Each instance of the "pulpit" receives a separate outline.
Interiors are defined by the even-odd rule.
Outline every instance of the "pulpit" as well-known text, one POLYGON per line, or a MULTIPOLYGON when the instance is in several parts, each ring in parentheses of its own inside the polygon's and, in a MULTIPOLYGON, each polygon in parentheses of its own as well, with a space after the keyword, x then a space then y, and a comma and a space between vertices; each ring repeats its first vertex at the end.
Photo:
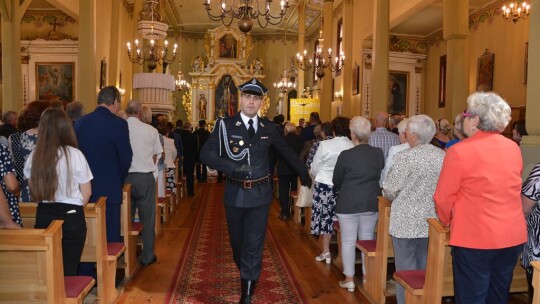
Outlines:
POLYGON ((174 76, 166 74, 154 73, 139 73, 134 75, 133 82, 133 89, 138 92, 139 99, 143 105, 151 108, 154 114, 172 114, 174 108, 172 94, 175 90, 175 81, 174 76))

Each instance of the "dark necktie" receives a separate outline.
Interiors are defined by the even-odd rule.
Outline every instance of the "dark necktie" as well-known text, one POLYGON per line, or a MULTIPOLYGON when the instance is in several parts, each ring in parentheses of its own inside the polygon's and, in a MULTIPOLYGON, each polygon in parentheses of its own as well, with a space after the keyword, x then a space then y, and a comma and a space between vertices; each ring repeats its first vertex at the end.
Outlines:
POLYGON ((253 121, 254 120, 250 119, 248 121, 249 126, 248 128, 248 132, 251 138, 253 138, 255 134, 255 130, 253 126, 253 121))

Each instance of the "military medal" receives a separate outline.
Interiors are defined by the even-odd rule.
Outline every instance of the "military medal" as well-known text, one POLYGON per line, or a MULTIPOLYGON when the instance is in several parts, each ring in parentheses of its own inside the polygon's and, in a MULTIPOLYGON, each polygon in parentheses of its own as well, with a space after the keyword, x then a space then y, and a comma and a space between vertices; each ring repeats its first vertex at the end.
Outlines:
POLYGON ((244 141, 242 140, 240 140, 239 143, 240 146, 243 146, 244 145, 244 141))
POLYGON ((238 147, 234 147, 233 150, 234 153, 236 153, 240 150, 239 149, 238 147))

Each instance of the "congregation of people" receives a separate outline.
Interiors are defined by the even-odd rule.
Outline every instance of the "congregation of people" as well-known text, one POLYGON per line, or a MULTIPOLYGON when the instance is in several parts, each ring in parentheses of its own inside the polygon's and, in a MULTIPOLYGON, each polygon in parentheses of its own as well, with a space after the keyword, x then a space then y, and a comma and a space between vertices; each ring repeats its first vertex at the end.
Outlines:
MULTIPOLYGON (((314 111, 307 122, 284 122, 282 114, 273 119, 279 135, 308 169, 313 181, 312 194, 311 234, 319 238, 321 253, 314 258, 317 262, 332 263, 331 242, 335 222, 339 221, 344 279, 338 285, 352 292, 355 288, 356 240, 374 240, 379 213, 377 197, 382 196, 392 202, 389 229, 394 249, 396 270, 426 270, 428 247, 428 218, 436 218, 450 229, 456 303, 507 303, 513 270, 520 255, 530 284, 532 280, 531 260, 540 260, 540 243, 537 236, 540 232, 540 164, 535 167, 528 178, 522 183, 522 158, 519 146, 522 136, 527 136, 524 120, 514 122, 512 139, 501 135, 511 120, 510 106, 495 93, 474 93, 468 97, 466 110, 453 118, 453 125, 445 118, 437 119, 421 114, 406 118, 400 113, 376 113, 372 120, 361 116, 349 117, 338 116, 330 122, 322 122, 314 111)), ((43 101, 30 102, 19 114, 13 111, 5 111, 0 129, 0 228, 17 229, 23 227, 18 205, 38 201, 35 228, 46 228, 54 219, 64 220, 62 249, 65 276, 86 272, 84 263, 80 263, 86 232, 83 206, 107 196, 106 221, 108 242, 121 242, 120 223, 123 184, 131 183, 132 219, 138 218, 143 226, 141 237, 143 245, 138 263, 146 267, 158 261, 154 252, 156 216, 155 202, 156 192, 175 191, 176 158, 185 177, 188 198, 195 196, 195 178, 200 184, 208 181, 207 169, 198 154, 211 135, 204 120, 199 121, 197 130, 193 132, 191 123, 177 120, 175 126, 163 115, 155 115, 138 100, 130 100, 121 112, 121 93, 113 85, 100 90, 95 110, 85 115, 81 103, 73 102, 64 107, 43 101), (161 189, 155 185, 166 185, 161 189)), ((290 192, 297 190, 298 173, 283 156, 276 154, 268 161, 279 179, 280 220, 288 221, 290 216, 290 192)), ((405 304, 405 290, 397 284, 396 295, 398 304, 405 304)), ((363 267, 361 277, 369 275, 363 267)))

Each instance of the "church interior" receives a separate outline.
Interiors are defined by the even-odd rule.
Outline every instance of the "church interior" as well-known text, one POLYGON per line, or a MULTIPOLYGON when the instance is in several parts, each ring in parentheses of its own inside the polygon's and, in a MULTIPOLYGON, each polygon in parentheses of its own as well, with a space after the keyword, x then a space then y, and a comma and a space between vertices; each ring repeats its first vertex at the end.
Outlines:
MULTIPOLYGON (((512 107, 512 121, 503 134, 511 138, 513 121, 525 119, 528 134, 521 143, 525 178, 540 158, 540 120, 531 118, 540 112, 540 66, 540 0, 519 1, 503 0, 291 0, 273 1, 251 0, 0 0, 1 58, 0 97, 2 111, 19 111, 34 100, 80 101, 88 114, 94 109, 100 88, 115 85, 122 94, 122 105, 133 99, 139 100, 156 114, 165 114, 171 123, 181 119, 195 125, 202 118, 212 127, 217 118, 234 115, 239 109, 239 95, 237 86, 254 77, 261 81, 269 90, 259 114, 270 119, 279 114, 296 124, 300 118, 308 120, 310 112, 317 111, 323 123, 337 116, 373 118, 376 112, 398 113, 408 116, 425 114, 436 120, 444 118, 450 121, 466 109, 467 96, 480 90, 498 93, 512 107), (261 14, 244 19, 222 12, 221 6, 239 11, 248 7, 261 14)), ((138 269, 133 276, 118 281, 116 295, 109 303, 231 303, 238 300, 236 291, 227 296, 227 288, 205 285, 208 276, 221 268, 192 267, 186 260, 227 232, 222 215, 209 212, 224 190, 217 184, 196 184, 196 195, 192 197, 177 196, 175 206, 156 241, 158 264, 138 269), (219 289, 220 301, 204 297, 207 289, 219 289), (193 244, 197 238, 210 241, 193 244), (204 235, 209 229, 215 236, 204 235)), ((279 204, 273 204, 269 221, 268 250, 281 258, 276 262, 270 257, 263 262, 276 266, 268 271, 268 284, 284 279, 289 287, 267 296, 261 303, 380 303, 362 291, 348 293, 336 284, 342 277, 339 262, 326 265, 311 260, 319 251, 316 241, 305 228, 304 211, 298 221, 278 221, 279 204)), ((527 292, 512 294, 511 303, 530 303, 527 292)), ((203 261, 219 264, 221 251, 212 251, 203 261)), ((99 296, 90 294, 84 303, 106 303, 99 296)), ((452 297, 445 297, 443 303, 453 303, 452 297)), ((385 302, 396 303, 391 294, 385 302)))

